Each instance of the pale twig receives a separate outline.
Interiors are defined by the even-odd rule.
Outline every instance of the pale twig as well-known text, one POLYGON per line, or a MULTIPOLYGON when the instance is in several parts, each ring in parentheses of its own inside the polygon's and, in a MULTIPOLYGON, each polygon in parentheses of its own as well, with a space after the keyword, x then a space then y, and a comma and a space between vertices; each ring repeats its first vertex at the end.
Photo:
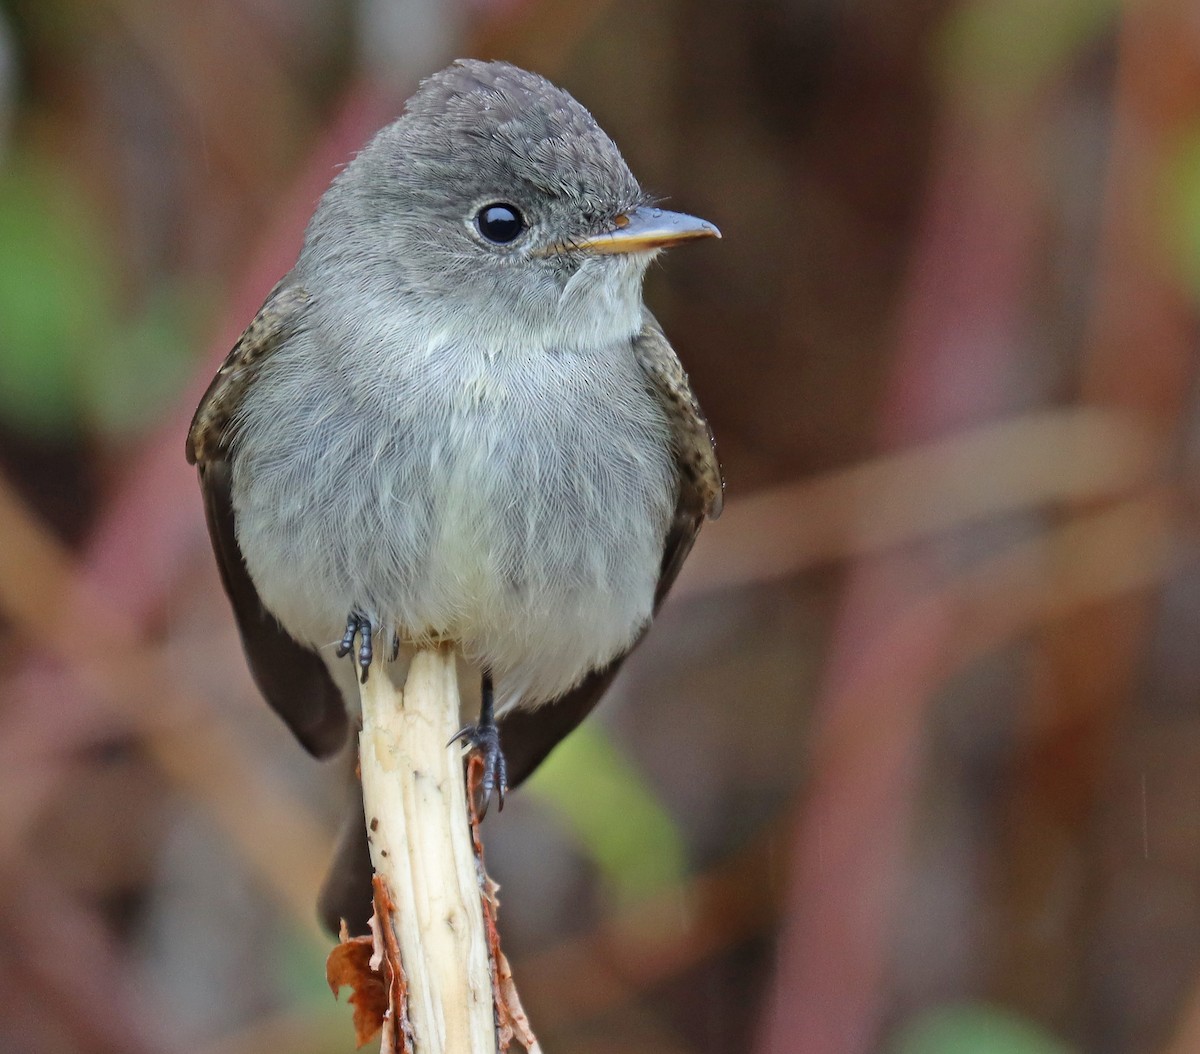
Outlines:
MULTIPOLYGON (((396 910, 388 912, 399 948, 400 963, 407 986, 407 1008, 415 1054, 494 1054, 496 1047, 492 980, 482 908, 480 878, 471 839, 461 747, 454 742, 459 716, 459 701, 454 653, 444 648, 419 650, 411 663, 404 690, 397 690, 383 668, 375 671, 361 687, 363 725, 359 743, 363 795, 373 866, 396 910)), ((383 1052, 405 1049, 397 1042, 390 1043, 386 1021, 383 1052)), ((392 1007, 392 1020, 403 1008, 392 1007)))

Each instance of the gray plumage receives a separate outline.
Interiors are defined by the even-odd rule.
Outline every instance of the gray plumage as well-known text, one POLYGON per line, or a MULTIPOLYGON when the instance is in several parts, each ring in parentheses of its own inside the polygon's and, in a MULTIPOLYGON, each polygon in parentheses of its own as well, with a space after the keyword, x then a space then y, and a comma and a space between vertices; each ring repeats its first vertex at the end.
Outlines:
POLYGON ((541 78, 503 63, 459 62, 423 83, 401 119, 384 129, 336 178, 313 215, 301 255, 228 357, 197 411, 188 440, 188 459, 198 462, 214 546, 255 676, 264 693, 309 749, 322 756, 339 749, 348 728, 338 683, 350 664, 333 656, 351 611, 370 619, 378 655, 389 654, 393 633, 406 645, 447 638, 495 678, 502 740, 515 784, 589 711, 669 588, 702 520, 720 511, 721 481, 708 429, 670 345, 641 302, 641 278, 658 247, 716 231, 698 220, 664 214, 684 230, 664 228, 616 148, 583 106, 541 78), (513 206, 524 223, 519 236, 500 245, 483 236, 479 210, 496 201, 513 206))

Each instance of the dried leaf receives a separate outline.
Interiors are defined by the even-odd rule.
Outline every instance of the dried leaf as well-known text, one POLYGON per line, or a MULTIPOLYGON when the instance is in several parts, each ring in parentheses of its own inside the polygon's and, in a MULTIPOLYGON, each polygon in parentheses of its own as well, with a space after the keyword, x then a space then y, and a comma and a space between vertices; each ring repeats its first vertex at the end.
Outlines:
POLYGON ((349 1001, 354 1009, 353 1017, 356 1044, 359 1049, 380 1032, 388 1012, 388 994, 381 975, 372 968, 371 961, 374 950, 374 940, 368 936, 350 937, 343 920, 339 943, 331 950, 326 963, 326 978, 336 998, 342 987, 348 986, 353 989, 349 1001))
POLYGON ((342 922, 339 944, 329 953, 326 965, 327 980, 336 997, 341 987, 348 986, 354 990, 349 1000, 353 1007, 356 1045, 360 1048, 379 1034, 381 1054, 413 1054, 412 1028, 407 1013, 407 988, 392 920, 394 905, 385 881, 377 875, 373 880, 374 913, 369 921, 371 936, 350 937, 345 922, 342 922))

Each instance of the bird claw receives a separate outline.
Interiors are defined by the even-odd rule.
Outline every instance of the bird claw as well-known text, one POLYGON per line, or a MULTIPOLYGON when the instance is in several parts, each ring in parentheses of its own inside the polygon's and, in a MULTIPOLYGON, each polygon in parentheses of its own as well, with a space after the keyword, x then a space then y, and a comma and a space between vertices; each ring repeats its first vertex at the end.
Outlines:
POLYGON ((508 787, 507 776, 507 763, 500 742, 499 730, 494 722, 466 725, 449 742, 466 742, 471 752, 478 754, 482 762, 482 774, 480 779, 477 808, 480 818, 486 814, 493 792, 497 794, 498 808, 502 812, 508 787))
POLYGON ((355 636, 359 636, 359 647, 357 655, 357 661, 360 671, 360 682, 366 684, 373 659, 373 629, 371 621, 365 616, 357 612, 352 611, 347 618, 344 636, 336 649, 336 655, 340 658, 347 656, 353 649, 355 636))

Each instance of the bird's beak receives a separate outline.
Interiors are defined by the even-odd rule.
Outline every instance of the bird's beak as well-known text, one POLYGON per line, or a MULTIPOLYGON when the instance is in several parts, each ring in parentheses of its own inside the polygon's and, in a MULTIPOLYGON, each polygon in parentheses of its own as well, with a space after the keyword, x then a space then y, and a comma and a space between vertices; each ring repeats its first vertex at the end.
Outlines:
POLYGON ((621 254, 654 251, 688 240, 721 236, 716 226, 700 218, 655 207, 640 207, 615 217, 612 229, 596 235, 552 248, 551 252, 583 250, 603 254, 621 254))

